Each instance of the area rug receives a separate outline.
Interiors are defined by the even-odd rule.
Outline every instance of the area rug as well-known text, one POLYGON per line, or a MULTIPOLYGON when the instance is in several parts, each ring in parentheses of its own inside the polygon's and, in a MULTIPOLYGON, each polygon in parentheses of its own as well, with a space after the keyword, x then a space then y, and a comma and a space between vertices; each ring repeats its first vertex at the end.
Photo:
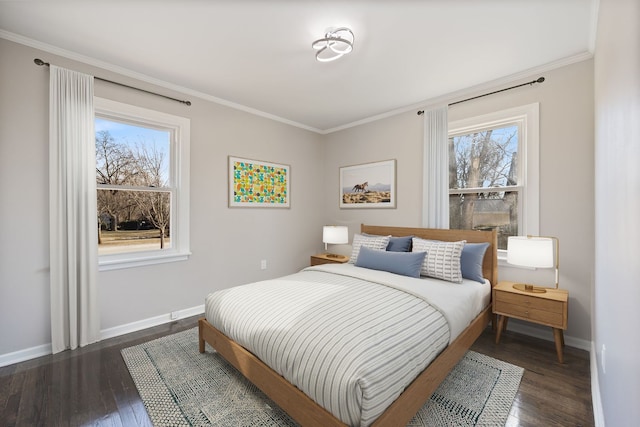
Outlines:
MULTIPOLYGON (((208 346, 205 354, 199 353, 197 327, 122 350, 122 355, 155 427, 200 426, 298 426, 290 417, 208 346)), ((472 351, 468 351, 426 403, 407 426, 504 426, 523 374, 524 369, 472 351)))

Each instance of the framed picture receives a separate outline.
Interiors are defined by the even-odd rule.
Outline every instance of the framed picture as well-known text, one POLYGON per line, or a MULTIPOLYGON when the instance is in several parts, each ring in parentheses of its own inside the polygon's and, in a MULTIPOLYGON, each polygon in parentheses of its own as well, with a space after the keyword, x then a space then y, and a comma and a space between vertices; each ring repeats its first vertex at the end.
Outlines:
POLYGON ((290 208, 290 166, 229 156, 228 172, 229 176, 229 207, 255 207, 290 208))
POLYGON ((340 167, 340 177, 339 181, 340 189, 340 208, 396 208, 396 187, 395 183, 396 171, 396 160, 390 160, 351 166, 340 167))

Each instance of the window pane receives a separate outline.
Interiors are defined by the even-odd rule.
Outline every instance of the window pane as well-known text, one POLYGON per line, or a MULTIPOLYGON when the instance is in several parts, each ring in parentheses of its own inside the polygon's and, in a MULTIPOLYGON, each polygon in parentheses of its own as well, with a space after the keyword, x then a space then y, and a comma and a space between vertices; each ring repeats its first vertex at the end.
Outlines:
POLYGON ((105 189, 98 189, 97 195, 98 203, 98 217, 99 227, 98 250, 99 255, 139 251, 167 249, 171 247, 170 228, 171 197, 169 192, 153 191, 129 191, 105 189))
POLYGON ((498 186, 517 185, 517 179, 518 125, 512 125, 504 127, 492 129, 455 136, 449 138, 449 189, 464 188, 489 188, 498 186))
POLYGON ((99 271, 142 266, 188 259, 190 255, 189 208, 190 119, 98 97, 94 97, 95 118, 96 170, 99 236, 99 271))
POLYGON ((472 229, 485 230, 498 229, 498 249, 506 249, 508 236, 518 235, 518 193, 514 191, 502 192, 496 192, 456 194, 451 194, 449 198, 450 216, 450 229, 472 229))
POLYGON ((170 163, 170 132, 146 127, 113 121, 97 117, 95 121, 96 137, 96 178, 98 184, 125 185, 153 187, 165 187, 170 185, 169 167, 170 163))

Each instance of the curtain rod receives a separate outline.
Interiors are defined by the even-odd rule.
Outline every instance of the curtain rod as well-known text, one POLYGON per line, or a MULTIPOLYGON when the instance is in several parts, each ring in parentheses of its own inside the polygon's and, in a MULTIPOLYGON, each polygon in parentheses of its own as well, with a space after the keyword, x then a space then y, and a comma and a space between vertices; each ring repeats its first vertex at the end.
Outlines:
MULTIPOLYGON (((479 98, 490 95, 509 90, 513 89, 527 85, 532 85, 536 83, 541 83, 545 81, 545 77, 539 77, 538 79, 528 82, 495 91, 488 93, 469 98, 451 103, 447 104, 450 106, 479 98)), ((417 111, 417 115, 421 115, 424 114, 424 110, 417 111)))
MULTIPOLYGON (((190 107, 192 101, 178 99, 161 94, 143 89, 131 86, 125 84, 94 76, 94 79, 124 87, 143 92, 161 97, 181 103, 185 104, 190 107)), ((38 58, 34 59, 34 63, 39 66, 45 66, 49 67, 50 65, 49 63, 45 62, 38 58)))

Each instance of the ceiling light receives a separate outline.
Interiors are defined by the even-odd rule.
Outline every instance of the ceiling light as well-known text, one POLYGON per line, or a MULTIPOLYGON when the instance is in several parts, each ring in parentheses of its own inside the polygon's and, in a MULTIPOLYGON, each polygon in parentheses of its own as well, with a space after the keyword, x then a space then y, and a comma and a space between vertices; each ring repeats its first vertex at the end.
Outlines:
POLYGON ((332 29, 327 30, 325 37, 317 40, 312 43, 312 47, 317 50, 316 55, 316 59, 321 62, 329 62, 337 59, 353 50, 354 36, 353 32, 349 28, 343 27, 332 29))

